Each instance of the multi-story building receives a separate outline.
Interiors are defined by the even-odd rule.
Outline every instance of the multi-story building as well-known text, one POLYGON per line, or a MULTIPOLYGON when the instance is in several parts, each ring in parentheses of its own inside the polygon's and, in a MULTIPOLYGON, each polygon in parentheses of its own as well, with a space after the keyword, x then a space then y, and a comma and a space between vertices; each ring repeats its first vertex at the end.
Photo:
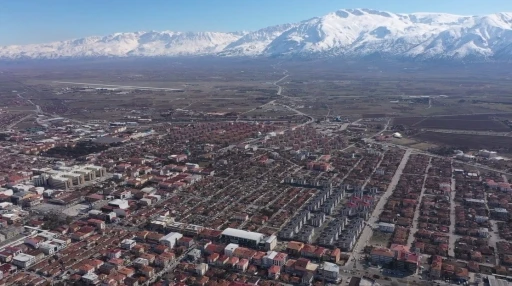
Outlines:
POLYGON ((372 263, 378 265, 385 265, 389 264, 393 262, 395 258, 395 252, 387 248, 374 248, 371 252, 370 254, 372 263))

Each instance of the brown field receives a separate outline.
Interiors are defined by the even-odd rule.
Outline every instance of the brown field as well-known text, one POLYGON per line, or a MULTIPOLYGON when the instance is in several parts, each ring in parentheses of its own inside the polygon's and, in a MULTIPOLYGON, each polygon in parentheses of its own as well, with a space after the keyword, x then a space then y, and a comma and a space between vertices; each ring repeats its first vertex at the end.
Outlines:
POLYGON ((456 134, 440 133, 427 131, 418 134, 414 136, 414 139, 433 143, 439 145, 451 146, 456 148, 463 147, 468 148, 473 150, 484 149, 494 150, 503 152, 507 152, 512 149, 512 137, 500 136, 485 136, 465 134, 456 134))
POLYGON ((381 118, 389 116, 386 114, 380 113, 382 114, 376 113, 374 114, 362 114, 362 117, 366 119, 377 118, 381 118))
POLYGON ((411 127, 414 126, 419 122, 426 119, 423 117, 399 117, 393 119, 393 124, 396 125, 402 125, 411 127))
POLYGON ((419 128, 440 129, 463 130, 485 131, 506 132, 511 131, 511 128, 500 121, 494 119, 498 116, 506 116, 509 114, 500 114, 497 113, 493 114, 485 114, 465 115, 447 116, 425 117, 407 117, 395 118, 392 122, 396 125, 404 125, 410 127, 419 128))
POLYGON ((512 130, 504 124, 498 121, 490 120, 476 120, 454 119, 447 119, 449 120, 438 118, 429 118, 413 125, 417 128, 445 129, 462 130, 488 131, 505 132, 512 130))
POLYGON ((272 101, 288 105, 317 119, 341 117, 352 120, 363 118, 397 117, 393 123, 420 128, 440 128, 447 129, 508 131, 507 127, 487 115, 463 115, 478 113, 500 114, 500 119, 512 118, 512 105, 508 94, 512 87, 512 82, 505 79, 512 77, 511 64, 476 64, 472 66, 398 62, 384 60, 380 61, 314 60, 295 61, 268 59, 249 60, 245 59, 193 58, 157 59, 136 59, 75 62, 63 63, 46 62, 39 65, 0 66, 0 104, 5 106, 9 112, 24 110, 32 112, 34 107, 15 95, 19 92, 25 98, 40 106, 43 112, 81 120, 92 119, 122 120, 134 112, 140 116, 146 116, 158 121, 185 119, 189 120, 204 120, 204 114, 211 112, 241 114, 240 119, 248 119, 254 116, 272 118, 285 117, 294 113, 289 110, 274 108, 258 108, 272 101), (180 91, 131 89, 127 90, 82 91, 78 88, 88 86, 61 82, 88 83, 98 85, 118 85, 183 89, 180 91), (273 83, 283 78, 285 73, 289 76, 278 83, 282 88, 282 96, 276 95, 278 88, 273 83), (431 95, 432 99, 426 100, 412 96, 431 95), (160 118, 162 113, 172 113, 172 117, 160 118), (445 115, 462 114, 456 118, 445 115), (481 121, 467 124, 466 120, 481 121))

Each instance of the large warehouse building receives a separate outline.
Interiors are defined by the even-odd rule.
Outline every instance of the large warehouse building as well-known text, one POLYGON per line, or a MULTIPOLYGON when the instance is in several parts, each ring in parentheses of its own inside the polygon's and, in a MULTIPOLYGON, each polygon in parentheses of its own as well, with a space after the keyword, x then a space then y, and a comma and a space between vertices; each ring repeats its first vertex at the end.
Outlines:
POLYGON ((276 246, 277 242, 277 238, 274 236, 266 236, 263 234, 255 232, 251 232, 243 230, 231 228, 227 228, 222 232, 221 239, 226 242, 239 244, 240 245, 256 248, 263 248, 268 250, 272 250, 276 246))

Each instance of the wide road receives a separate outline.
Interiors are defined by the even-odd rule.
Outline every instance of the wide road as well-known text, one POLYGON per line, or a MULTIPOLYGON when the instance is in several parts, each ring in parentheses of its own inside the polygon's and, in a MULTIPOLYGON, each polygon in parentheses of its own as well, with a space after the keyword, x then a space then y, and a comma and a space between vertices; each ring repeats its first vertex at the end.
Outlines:
POLYGON ((286 75, 284 76, 280 79, 274 82, 273 85, 277 86, 278 88, 278 90, 277 95, 281 95, 282 91, 282 86, 277 84, 282 81, 288 77, 289 75, 286 74, 287 72, 286 70, 285 73, 286 75))
POLYGON ((402 159, 385 193, 383 194, 375 207, 371 217, 370 217, 363 230, 352 252, 352 255, 347 262, 343 268, 348 269, 355 267, 355 264, 358 263, 361 256, 361 252, 367 244, 372 235, 372 226, 374 226, 383 210, 388 198, 393 192, 395 188, 398 183, 400 178, 407 163, 412 152, 412 150, 407 150, 402 159), (356 259, 354 262, 352 258, 356 259))

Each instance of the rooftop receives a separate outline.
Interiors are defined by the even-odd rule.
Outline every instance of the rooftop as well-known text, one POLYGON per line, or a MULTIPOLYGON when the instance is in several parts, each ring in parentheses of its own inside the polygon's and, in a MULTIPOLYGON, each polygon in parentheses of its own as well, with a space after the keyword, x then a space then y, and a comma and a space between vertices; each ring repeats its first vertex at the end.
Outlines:
POLYGON ((251 240, 253 240, 257 242, 259 242, 263 240, 265 236, 264 235, 260 233, 252 232, 236 229, 230 228, 226 228, 222 233, 222 235, 230 236, 235 237, 251 240))

